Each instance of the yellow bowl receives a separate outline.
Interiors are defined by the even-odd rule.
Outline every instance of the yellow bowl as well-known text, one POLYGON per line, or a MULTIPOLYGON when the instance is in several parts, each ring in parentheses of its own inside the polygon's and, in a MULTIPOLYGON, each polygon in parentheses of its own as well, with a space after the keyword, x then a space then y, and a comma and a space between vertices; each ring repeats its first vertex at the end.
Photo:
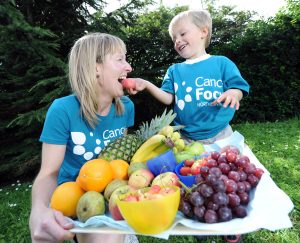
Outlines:
MULTIPOLYGON (((123 217, 126 221, 136 232, 144 234, 158 234, 168 229, 173 223, 177 213, 179 205, 180 197, 180 189, 174 185, 175 192, 165 195, 162 198, 149 200, 137 201, 130 201, 132 202, 117 200, 117 204, 121 213, 123 217)), ((145 191, 149 190, 149 188, 144 188, 145 191)))

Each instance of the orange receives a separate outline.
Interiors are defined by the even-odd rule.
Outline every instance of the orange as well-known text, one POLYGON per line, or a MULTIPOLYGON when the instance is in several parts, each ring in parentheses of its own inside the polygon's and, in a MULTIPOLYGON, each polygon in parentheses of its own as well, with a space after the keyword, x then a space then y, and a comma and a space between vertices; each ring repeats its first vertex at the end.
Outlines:
POLYGON ((119 160, 114 160, 110 161, 110 164, 112 168, 113 172, 114 179, 120 179, 127 180, 128 178, 128 171, 129 165, 126 161, 118 159, 119 160))
POLYGON ((109 182, 113 180, 113 171, 108 161, 101 159, 96 159, 88 161, 81 167, 81 168, 78 176, 76 181, 80 186, 80 187, 86 191, 93 191, 102 192, 105 188, 109 182))
POLYGON ((65 182, 57 187, 54 191, 52 195, 50 203, 50 207, 57 210, 62 212, 65 216, 72 217, 76 217, 76 210, 77 204, 80 198, 85 192, 76 182, 65 182))

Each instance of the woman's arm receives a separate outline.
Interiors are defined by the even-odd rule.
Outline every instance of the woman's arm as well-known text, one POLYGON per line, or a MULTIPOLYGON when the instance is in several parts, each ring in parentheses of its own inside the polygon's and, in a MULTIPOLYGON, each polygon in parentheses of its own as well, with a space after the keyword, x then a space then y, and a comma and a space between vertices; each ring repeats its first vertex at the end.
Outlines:
POLYGON ((40 170, 33 184, 32 191, 32 205, 29 223, 31 232, 32 242, 53 242, 72 239, 74 235, 68 230, 74 226, 66 220, 61 212, 49 208, 50 199, 54 190, 57 186, 57 180, 58 172, 64 158, 66 147, 65 145, 56 145, 43 143, 42 150, 42 162, 40 170))

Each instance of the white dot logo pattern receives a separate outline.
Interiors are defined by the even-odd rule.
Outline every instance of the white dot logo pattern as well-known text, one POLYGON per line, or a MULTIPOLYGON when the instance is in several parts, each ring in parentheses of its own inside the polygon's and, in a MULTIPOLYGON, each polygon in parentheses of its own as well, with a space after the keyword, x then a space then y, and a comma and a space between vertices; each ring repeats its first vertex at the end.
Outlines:
MULTIPOLYGON (((192 98, 191 94, 190 94, 193 89, 191 88, 193 87, 187 86, 185 90, 187 94, 184 97, 184 99, 178 99, 177 95, 176 94, 178 90, 178 84, 176 83, 174 83, 175 98, 175 102, 180 110, 183 110, 185 106, 185 103, 192 102, 192 98)), ((180 84, 184 87, 186 84, 186 82, 184 81, 180 84)))

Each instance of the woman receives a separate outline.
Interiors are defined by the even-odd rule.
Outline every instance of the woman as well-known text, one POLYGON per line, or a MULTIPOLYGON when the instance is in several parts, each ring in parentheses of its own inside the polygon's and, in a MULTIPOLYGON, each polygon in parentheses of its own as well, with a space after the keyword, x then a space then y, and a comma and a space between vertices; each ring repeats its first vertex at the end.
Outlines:
MULTIPOLYGON (((61 213, 50 208, 49 204, 53 191, 59 184, 69 181, 75 181, 81 167, 86 161, 96 158, 107 143, 126 133, 128 127, 134 125, 134 106, 131 100, 124 96, 123 89, 120 81, 125 78, 132 69, 126 60, 126 48, 124 42, 117 37, 108 34, 98 33, 92 33, 84 36, 76 41, 70 52, 69 61, 69 78, 73 94, 55 100, 48 110, 43 130, 40 139, 42 143, 42 161, 40 170, 32 188, 32 206, 29 224, 33 242, 60 242, 75 237, 69 230, 73 227, 61 213), (115 137, 105 135, 115 133, 115 137), (110 132, 110 131, 122 131, 117 133, 110 132)), ((123 242, 124 236, 120 235, 96 234, 82 234, 77 236, 78 242, 123 242)))

